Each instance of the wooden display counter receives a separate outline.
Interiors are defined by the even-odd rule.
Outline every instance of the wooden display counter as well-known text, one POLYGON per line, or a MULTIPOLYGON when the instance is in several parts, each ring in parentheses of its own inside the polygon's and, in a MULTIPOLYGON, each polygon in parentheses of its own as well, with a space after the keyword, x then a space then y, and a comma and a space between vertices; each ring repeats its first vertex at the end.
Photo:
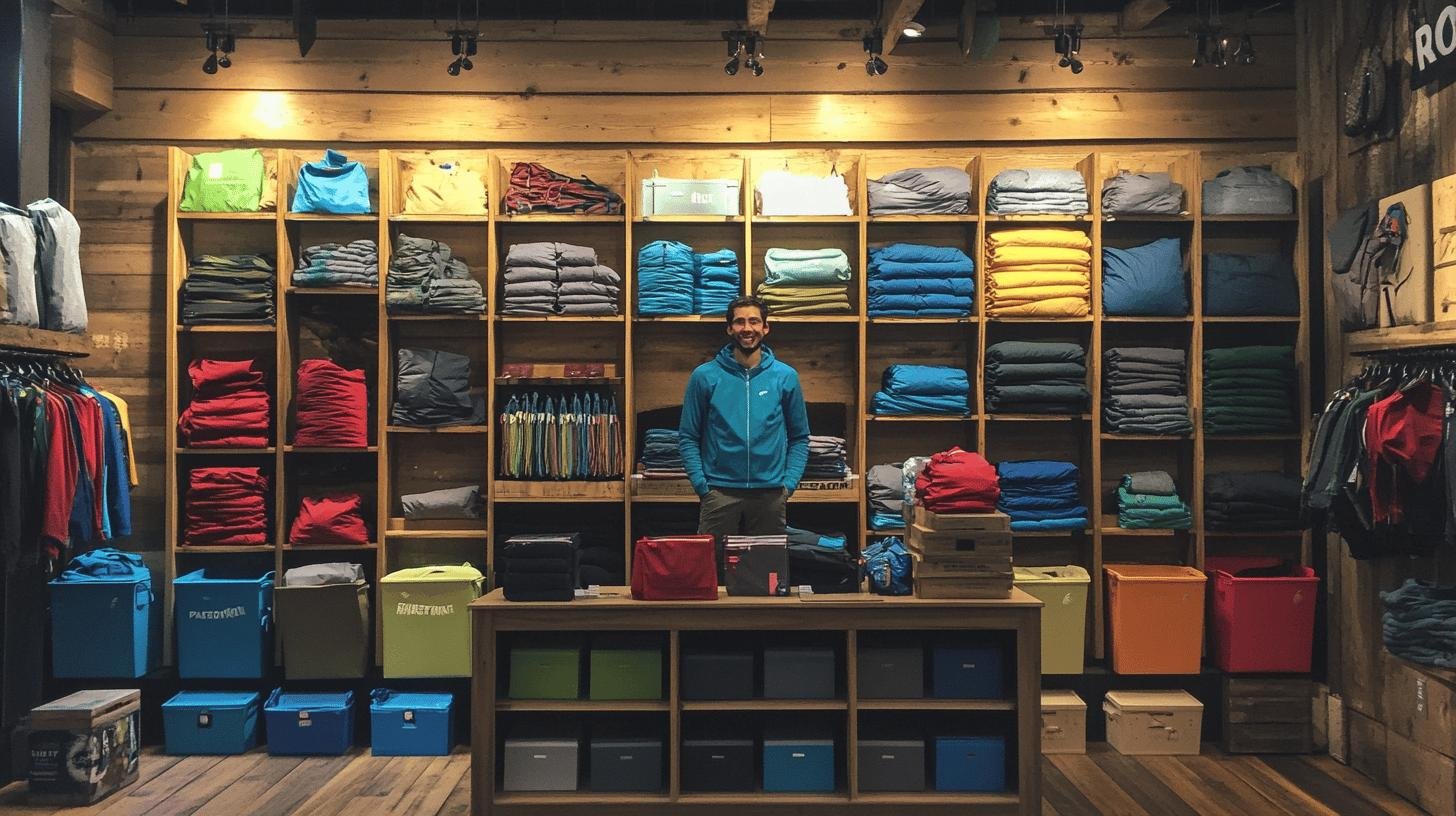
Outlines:
POLYGON ((613 587, 601 597, 570 602, 512 603, 497 589, 471 604, 474 650, 472 721, 472 812, 478 816, 509 814, 743 814, 762 816, 823 813, 1030 814, 1040 813, 1039 739, 1040 727, 1040 602, 1019 590, 1003 600, 933 600, 865 595, 822 595, 802 598, 720 597, 717 601, 635 602, 625 588, 613 587), (507 730, 504 720, 522 715, 577 728, 590 717, 660 717, 667 767, 661 792, 636 794, 578 791, 543 793, 505 792, 498 757, 507 730), (754 717, 777 721, 799 715, 836 724, 837 789, 833 793, 694 793, 681 790, 680 755, 685 711, 689 717, 722 717, 724 725, 754 717), (871 793, 859 791, 858 742, 879 735, 861 732, 862 716, 1001 724, 1008 756, 1005 793, 957 793, 941 792, 871 793), (655 634, 665 646, 663 700, 509 700, 502 692, 510 642, 531 643, 562 634, 589 638, 607 633, 655 634), (761 638, 766 644, 812 638, 835 645, 840 671, 838 695, 832 699, 683 700, 680 679, 684 640, 713 644, 736 635, 761 638), (1007 696, 1001 699, 861 699, 858 694, 857 650, 860 643, 898 641, 898 631, 909 639, 930 640, 965 635, 996 638, 1003 646, 1007 696))

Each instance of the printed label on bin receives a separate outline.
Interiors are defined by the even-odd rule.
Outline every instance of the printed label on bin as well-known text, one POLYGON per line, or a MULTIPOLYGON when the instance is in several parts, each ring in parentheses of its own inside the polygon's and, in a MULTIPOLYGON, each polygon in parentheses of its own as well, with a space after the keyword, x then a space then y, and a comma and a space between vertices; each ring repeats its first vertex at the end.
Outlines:
POLYGON ((796 759, 801 758, 805 758, 807 753, 801 752, 792 752, 791 757, 796 759))
POLYGON ((199 713, 197 720, 197 724, 199 728, 209 728, 213 722, 210 713, 199 713))
POLYGON ((242 604, 224 609, 210 610, 188 610, 188 620, 220 620, 241 618, 247 614, 246 608, 242 604))
POLYGON ((415 719, 415 715, 414 711, 410 710, 403 711, 403 721, 407 723, 412 723, 415 719))
POLYGON ((403 616, 449 616, 454 614, 454 604, 434 605, 407 603, 400 602, 396 607, 396 615, 403 616))

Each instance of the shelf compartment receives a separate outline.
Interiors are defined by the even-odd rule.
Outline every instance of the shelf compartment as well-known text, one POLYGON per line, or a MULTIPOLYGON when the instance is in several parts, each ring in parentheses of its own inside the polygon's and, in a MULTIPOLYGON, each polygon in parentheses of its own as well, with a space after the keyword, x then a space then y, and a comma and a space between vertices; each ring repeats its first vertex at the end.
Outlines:
POLYGON ((191 448, 179 448, 174 451, 176 455, 194 455, 198 456, 213 455, 242 456, 255 455, 271 455, 277 452, 275 447, 257 448, 218 448, 195 447, 191 448))
POLYGON ((251 553, 272 553, 276 548, 273 544, 253 545, 222 545, 214 546, 206 545, 190 546, 179 544, 175 548, 176 553, 199 554, 228 554, 251 553))
POLYGON ((1013 711, 1017 708, 1014 700, 987 700, 941 699, 926 698, 922 699, 866 699, 862 698, 857 701, 858 710, 865 711, 1013 711))
POLYGON ((498 479, 493 484, 493 499, 500 501, 531 502, 559 502, 563 501, 596 502, 621 501, 626 494, 622 480, 604 481, 522 481, 498 479))
POLYGON ((645 700, 637 701, 625 700, 609 701, 587 700, 583 699, 569 700, 546 699, 542 700, 517 699, 507 699, 496 702, 496 711, 501 712, 558 712, 562 713, 583 712, 627 713, 640 712, 668 712, 672 708, 667 700, 645 700))
POLYGON ((377 287, 300 287, 290 286, 285 289, 285 293, 290 295, 309 296, 366 296, 377 298, 379 291, 377 287))
POLYGON ((742 711, 847 711, 848 701, 841 699, 753 699, 743 700, 681 701, 681 710, 694 712, 715 711, 725 712, 742 711))
POLYGON ((965 422, 978 421, 981 417, 975 414, 965 415, 884 415, 866 414, 864 419, 868 422, 965 422))
POLYGON ((177 220, 186 221, 276 221, 277 214, 273 211, 257 211, 255 212, 176 212, 177 220))
POLYGON ((622 385, 626 380, 622 377, 495 377, 495 383, 500 386, 580 386, 603 385, 622 385))
POLYGON ((739 224, 744 223, 746 219, 742 216, 687 215, 653 215, 651 216, 636 216, 632 219, 633 223, 661 223, 684 224, 739 224))
POLYGON ((602 805, 623 806, 634 804, 646 804, 665 805, 672 801, 666 794, 606 792, 582 791, 551 793, 494 792, 493 803, 498 806, 529 807, 602 805))
POLYGON ((312 454, 372 454, 378 452, 378 445, 372 445, 365 447, 323 447, 305 446, 285 445, 284 449, 285 453, 312 454))
POLYGON ((396 539, 484 539, 489 538, 489 531, 482 528, 478 529, 458 528, 450 529, 422 530, 418 529, 398 530, 387 530, 385 534, 387 538, 396 539))

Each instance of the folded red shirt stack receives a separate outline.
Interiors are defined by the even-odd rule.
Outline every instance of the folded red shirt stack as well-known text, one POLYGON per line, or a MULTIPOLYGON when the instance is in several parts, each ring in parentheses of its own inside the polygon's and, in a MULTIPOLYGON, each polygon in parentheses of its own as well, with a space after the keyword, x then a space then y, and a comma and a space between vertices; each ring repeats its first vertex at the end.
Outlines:
POLYGON ((368 413, 368 398, 364 372, 357 369, 344 369, 328 359, 307 359, 298 366, 295 402, 296 420, 295 445, 306 447, 366 447, 368 443, 367 425, 368 413))
POLYGON ((340 494, 331 496, 303 497, 299 511, 290 529, 289 542, 294 545, 304 545, 367 544, 369 539, 368 531, 361 514, 362 500, 358 494, 340 494))
POLYGON ((179 418, 178 429, 183 445, 191 447, 268 447, 271 414, 269 394, 263 384, 264 376, 254 360, 218 360, 198 359, 189 363, 188 372, 192 387, 191 400, 179 418))
POLYGON ((208 467, 193 469, 190 473, 190 484, 185 503, 185 528, 183 544, 187 546, 215 546, 264 545, 268 543, 265 496, 270 480, 256 467, 208 467))
POLYGON ((991 464, 978 453, 964 451, 957 447, 933 455, 916 479, 916 500, 930 511, 938 513, 989 513, 995 511, 1000 492, 997 472, 991 464))

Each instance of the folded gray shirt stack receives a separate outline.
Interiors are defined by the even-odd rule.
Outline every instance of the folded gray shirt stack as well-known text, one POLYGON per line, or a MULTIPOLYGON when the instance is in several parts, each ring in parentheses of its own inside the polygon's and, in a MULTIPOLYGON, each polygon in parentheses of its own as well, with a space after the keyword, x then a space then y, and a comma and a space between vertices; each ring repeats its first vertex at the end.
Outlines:
POLYGON ((971 188, 969 175, 962 169, 951 167, 906 168, 867 182, 870 215, 966 214, 970 212, 971 188))
POLYGON ((1178 435, 1190 433, 1192 429, 1189 417, 1186 378, 1186 354, 1182 349, 1141 347, 1111 348, 1104 353, 1103 384, 1103 418, 1106 429, 1111 433, 1162 435, 1178 435))
POLYGON ((557 242, 535 242, 511 245, 505 263, 502 313, 518 315, 618 315, 621 279, 617 272, 598 263, 595 251, 591 248, 557 242))
POLYGON ((344 244, 329 242, 308 247, 302 250, 292 277, 292 285, 300 287, 345 286, 368 287, 378 287, 378 254, 376 242, 368 239, 361 239, 344 244))

